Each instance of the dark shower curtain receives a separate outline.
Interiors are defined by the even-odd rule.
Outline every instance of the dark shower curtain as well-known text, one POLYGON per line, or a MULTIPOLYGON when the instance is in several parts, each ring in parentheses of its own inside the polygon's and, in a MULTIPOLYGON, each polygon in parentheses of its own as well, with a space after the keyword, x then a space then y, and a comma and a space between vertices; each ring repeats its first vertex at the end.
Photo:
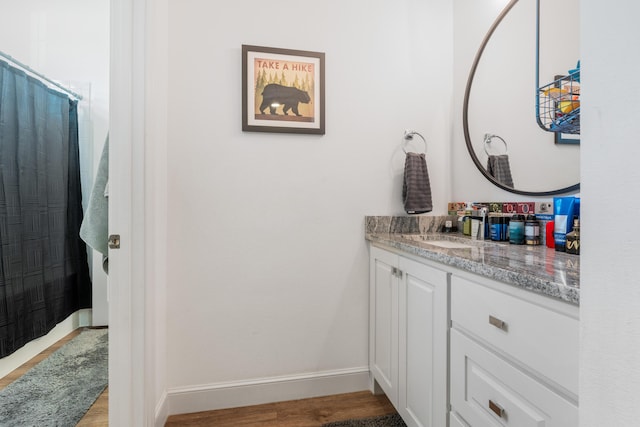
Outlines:
POLYGON ((80 308, 89 308, 91 303, 91 289, 85 244, 79 239, 79 230, 82 219, 78 137, 77 102, 60 93, 50 89, 38 80, 0 60, 0 358, 10 354, 31 340, 46 334, 58 323, 80 308))

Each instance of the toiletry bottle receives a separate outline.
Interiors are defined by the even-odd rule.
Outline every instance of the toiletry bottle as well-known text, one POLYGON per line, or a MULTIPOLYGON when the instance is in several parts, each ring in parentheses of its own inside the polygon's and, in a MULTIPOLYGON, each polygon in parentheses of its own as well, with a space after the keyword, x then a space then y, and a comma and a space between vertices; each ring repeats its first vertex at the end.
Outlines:
POLYGON ((509 241, 509 229, 510 217, 506 216, 501 217, 503 221, 502 234, 502 241, 509 241))
POLYGON ((566 252, 566 234, 571 231, 572 219, 576 216, 575 209, 575 205, 576 197, 554 197, 554 233, 555 247, 556 251, 566 252))
POLYGON ((578 255, 580 254, 580 235, 579 231, 580 227, 578 218, 574 218, 573 223, 573 230, 566 235, 566 253, 578 255))
POLYGON ((516 244, 521 245, 525 243, 524 234, 524 219, 523 215, 516 214, 511 217, 509 224, 509 242, 512 244, 516 244))
POLYGON ((472 239, 483 239, 483 233, 479 230, 481 230, 482 220, 478 217, 472 217, 471 220, 471 235, 472 239))
POLYGON ((492 241, 499 241, 503 240, 503 217, 496 215, 490 215, 489 218, 490 236, 492 241))
POLYGON ((483 240, 489 239, 490 237, 489 225, 488 216, 488 208, 486 207, 482 207, 481 210, 481 229, 479 237, 483 240))
POLYGON ((471 234, 471 217, 469 216, 465 216, 463 220, 463 234, 466 235, 470 236, 471 234))
POLYGON ((540 226, 537 220, 535 215, 529 214, 531 215, 527 215, 525 223, 525 243, 528 245, 540 245, 540 226))
POLYGON ((546 246, 549 248, 554 249, 555 247, 554 234, 554 230, 555 226, 554 221, 548 221, 546 225, 546 246))

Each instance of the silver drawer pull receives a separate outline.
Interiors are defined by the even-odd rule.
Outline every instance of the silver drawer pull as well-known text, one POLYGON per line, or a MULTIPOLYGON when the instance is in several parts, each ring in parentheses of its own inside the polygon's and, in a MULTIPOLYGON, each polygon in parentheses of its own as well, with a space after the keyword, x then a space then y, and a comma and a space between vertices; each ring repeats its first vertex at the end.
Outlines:
POLYGON ((507 330, 507 324, 503 321, 500 319, 490 315, 489 318, 489 323, 494 326, 502 330, 507 330))
POLYGON ((495 403, 491 400, 489 400, 489 409, 495 413, 498 417, 503 418, 505 414, 504 408, 503 408, 499 405, 495 403))

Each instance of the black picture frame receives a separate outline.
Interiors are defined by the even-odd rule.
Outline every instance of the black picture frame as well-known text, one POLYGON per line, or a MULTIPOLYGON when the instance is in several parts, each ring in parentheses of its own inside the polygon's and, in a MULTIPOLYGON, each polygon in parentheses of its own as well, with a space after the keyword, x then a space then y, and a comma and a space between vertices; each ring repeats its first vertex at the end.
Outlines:
POLYGON ((315 134, 325 135, 325 53, 317 52, 248 45, 242 45, 242 130, 248 132, 265 132, 315 134))

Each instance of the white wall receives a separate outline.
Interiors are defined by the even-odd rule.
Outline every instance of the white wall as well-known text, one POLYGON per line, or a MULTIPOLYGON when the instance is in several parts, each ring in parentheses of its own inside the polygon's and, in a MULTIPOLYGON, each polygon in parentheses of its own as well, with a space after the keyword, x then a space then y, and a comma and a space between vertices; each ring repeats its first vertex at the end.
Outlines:
POLYGON ((430 141, 427 159, 431 178, 435 214, 444 214, 449 198, 449 141, 451 137, 452 13, 450 1, 324 1, 314 7, 277 0, 266 5, 257 1, 230 2, 222 10, 217 3, 204 0, 174 0, 169 3, 168 239, 167 342, 168 391, 201 387, 205 389, 245 380, 350 369, 366 369, 368 317, 368 254, 363 231, 365 214, 403 214, 400 181, 404 160, 401 145, 404 129, 416 129, 430 141), (326 136, 249 133, 241 132, 241 44, 326 52, 326 136))
MULTIPOLYGON (((468 115, 470 136, 476 153, 482 164, 486 164, 483 140, 484 133, 497 134, 506 140, 515 188, 530 191, 542 191, 567 187, 579 182, 579 145, 555 145, 553 134, 539 128, 535 119, 535 9, 536 1, 519 1, 499 25, 485 49, 476 71, 471 92, 468 115)), ((454 5, 454 132, 451 144, 453 197, 459 201, 505 201, 532 200, 538 198, 511 194, 492 185, 478 170, 468 153, 463 133, 462 116, 464 93, 474 57, 487 32, 508 1, 504 0, 455 0, 454 5)), ((542 0, 541 8, 540 85, 552 82, 554 74, 561 74, 574 67, 579 56, 579 0, 565 0, 559 3, 552 0, 542 0)), ((498 140, 494 140, 500 153, 503 148, 498 140)))
POLYGON ((637 404, 640 388, 640 267, 638 263, 640 252, 635 235, 634 219, 623 214, 626 224, 614 233, 606 224, 613 220, 620 202, 636 195, 640 186, 640 171, 637 160, 640 156, 640 146, 637 141, 640 130, 640 105, 637 101, 640 96, 640 83, 636 77, 640 72, 640 60, 637 50, 629 49, 640 41, 640 30, 636 19, 640 14, 640 4, 628 0, 614 7, 602 2, 581 0, 584 93, 582 161, 582 189, 581 310, 580 411, 581 427, 619 426, 626 427, 637 426, 640 418, 640 408, 637 404))

